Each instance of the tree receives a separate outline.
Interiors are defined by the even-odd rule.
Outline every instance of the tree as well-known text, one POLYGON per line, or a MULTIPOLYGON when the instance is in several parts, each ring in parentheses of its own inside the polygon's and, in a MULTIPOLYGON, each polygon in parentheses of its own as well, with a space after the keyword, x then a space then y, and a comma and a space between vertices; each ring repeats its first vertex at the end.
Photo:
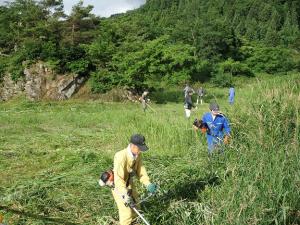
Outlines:
POLYGON ((299 26, 297 19, 297 14, 296 9, 297 9, 295 4, 292 5, 295 7, 291 7, 291 8, 286 5, 287 12, 286 15, 283 26, 282 27, 279 33, 279 35, 281 39, 281 43, 285 46, 289 46, 292 44, 300 37, 299 26))
POLYGON ((271 18, 269 22, 265 38, 265 43, 270 46, 275 46, 279 43, 278 26, 280 20, 279 15, 276 11, 273 11, 271 18))
POLYGON ((97 25, 99 22, 99 18, 95 17, 95 15, 91 14, 91 12, 93 8, 93 6, 89 5, 85 7, 83 5, 83 0, 80 0, 77 4, 73 6, 72 11, 66 22, 67 29, 67 33, 65 35, 65 39, 69 42, 74 45, 81 43, 90 43, 93 38, 94 37, 97 25))

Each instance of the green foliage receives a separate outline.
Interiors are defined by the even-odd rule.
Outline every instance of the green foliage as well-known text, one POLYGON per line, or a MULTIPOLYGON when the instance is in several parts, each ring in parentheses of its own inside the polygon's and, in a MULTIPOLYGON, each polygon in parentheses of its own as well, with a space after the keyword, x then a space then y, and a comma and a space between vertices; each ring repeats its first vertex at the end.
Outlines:
POLYGON ((109 18, 101 18, 92 14, 93 5, 86 5, 81 1, 74 5, 69 16, 63 14, 63 0, 45 0, 41 1, 31 0, 15 0, 0 6, 0 53, 8 54, 9 62, 6 68, 13 72, 15 78, 20 76, 22 61, 29 60, 33 62, 37 60, 42 60, 50 63, 57 72, 64 73, 70 72, 87 76, 96 70, 105 72, 92 76, 97 78, 92 80, 93 90, 102 92, 118 86, 124 86, 140 90, 144 88, 172 86, 188 81, 193 82, 204 82, 214 77, 213 81, 219 83, 225 78, 224 85, 228 85, 231 75, 253 76, 253 72, 284 73, 298 68, 296 59, 298 53, 290 49, 298 49, 300 39, 299 22, 300 8, 296 1, 266 1, 250 0, 240 1, 236 0, 196 1, 178 0, 174 1, 162 0, 154 0, 148 1, 139 9, 123 14, 113 16, 109 18), (105 81, 104 87, 100 82, 98 89, 96 82, 105 81))
POLYGON ((50 60, 52 59, 48 60, 45 62, 47 66, 48 67, 52 70, 56 72, 58 72, 60 69, 59 70, 60 60, 54 60, 56 59, 50 60))
POLYGON ((233 79, 234 76, 243 76, 250 77, 254 76, 254 74, 248 66, 248 65, 242 62, 238 61, 234 61, 234 60, 230 58, 226 60, 226 61, 218 63, 215 67, 211 81, 216 85, 220 87, 229 87, 234 84, 233 79))
POLYGON ((216 86, 223 87, 231 87, 229 86, 233 85, 233 75, 231 73, 227 73, 221 70, 217 70, 217 72, 215 72, 211 80, 211 82, 215 84, 216 86))
POLYGON ((181 83, 190 79, 194 68, 196 64, 196 59, 193 55, 193 47, 185 44, 174 44, 169 42, 169 36, 163 36, 163 37, 147 42, 141 50, 129 53, 124 57, 121 55, 113 59, 113 67, 117 69, 119 73, 124 74, 125 79, 121 82, 122 84, 137 88, 145 86, 156 88, 165 85, 172 85, 181 83))
POLYGON ((64 38, 65 40, 73 45, 90 43, 93 39, 95 35, 95 29, 99 22, 99 19, 94 16, 96 15, 91 14, 93 7, 92 5, 84 6, 83 5, 83 0, 80 0, 77 4, 72 7, 72 10, 70 15, 67 19, 65 24, 65 28, 66 34, 64 38))
MULTIPOLYGON (((126 52, 121 51, 117 54, 115 54, 110 65, 104 70, 100 68, 100 72, 92 74, 93 78, 92 82, 94 91, 108 90, 114 86, 112 85, 119 85, 126 86, 137 89, 141 89, 146 87, 151 88, 158 88, 163 86, 181 84, 188 80, 190 80, 192 76, 196 77, 198 72, 199 73, 205 74, 207 66, 206 62, 197 65, 196 57, 193 56, 194 48, 189 45, 183 44, 171 44, 168 36, 163 36, 159 38, 145 43, 143 48, 134 49, 133 46, 139 46, 139 42, 131 44, 127 43, 123 46, 126 50, 126 52), (99 88, 96 88, 97 82, 99 82, 99 88), (133 48, 131 52, 128 48, 129 47, 133 48)), ((99 55, 102 45, 94 44, 89 50, 92 55, 99 55)))
POLYGON ((6 66, 7 68, 7 59, 4 57, 0 57, 0 83, 1 83, 3 76, 4 76, 7 69, 6 66))
POLYGON ((88 54, 92 60, 94 64, 98 66, 99 67, 105 67, 107 63, 109 63, 111 60, 115 50, 116 50, 114 44, 111 40, 110 37, 104 38, 102 37, 97 39, 86 48, 88 48, 87 50, 88 54))
POLYGON ((285 9, 286 16, 284 20, 284 23, 279 33, 279 36, 280 34, 282 44, 286 46, 289 46, 295 43, 300 34, 299 27, 299 23, 297 23, 297 18, 299 15, 297 16, 297 8, 299 11, 299 6, 296 2, 292 2, 290 5, 290 7, 287 3, 284 9, 285 9))
POLYGON ((117 82, 115 79, 115 78, 112 73, 107 70, 104 69, 94 72, 91 73, 90 81, 90 84, 92 92, 97 93, 104 93, 112 89, 114 84, 117 84, 117 82))
POLYGON ((250 54, 249 58, 245 59, 245 63, 256 72, 261 72, 274 73, 291 71, 295 69, 295 63, 293 59, 292 51, 291 51, 287 49, 280 48, 256 47, 257 48, 253 48, 251 53, 250 54))
POLYGON ((25 40, 23 43, 22 50, 21 48, 21 53, 26 60, 40 59, 41 54, 42 50, 42 43, 40 41, 32 40, 28 39, 30 40, 25 40))
POLYGON ((150 97, 151 100, 155 101, 155 103, 160 104, 164 104, 172 102, 178 103, 183 102, 183 91, 176 88, 170 88, 166 89, 160 88, 161 89, 157 89, 155 92, 151 92, 149 97, 150 97))
POLYGON ((83 45, 76 46, 72 45, 66 45, 62 48, 61 48, 59 53, 62 59, 58 62, 60 62, 60 71, 63 72, 72 72, 76 74, 83 75, 88 75, 89 73, 93 68, 93 67, 88 56, 87 57, 85 46, 83 45))
POLYGON ((72 72, 73 73, 80 75, 86 75, 89 71, 90 66, 90 62, 88 60, 84 59, 80 59, 75 61, 69 62, 66 63, 66 68, 72 72))
POLYGON ((254 76, 254 74, 248 66, 247 64, 238 61, 234 61, 234 60, 230 58, 225 61, 220 63, 217 65, 218 69, 217 70, 223 73, 227 73, 232 75, 233 76, 244 76, 249 77, 254 76))
POLYGON ((44 42, 42 45, 40 54, 40 58, 44 60, 54 60, 59 57, 58 52, 59 50, 56 44, 56 43, 50 41, 48 42, 44 42))
POLYGON ((194 68, 194 72, 191 75, 191 80, 195 82, 203 82, 207 81, 211 78, 212 70, 213 72, 213 67, 212 63, 207 60, 203 60, 199 59, 194 68))
POLYGON ((78 46, 81 43, 89 43, 95 35, 95 29, 98 23, 99 19, 90 13, 92 6, 84 7, 82 1, 76 5, 67 20, 60 20, 65 16, 63 13, 63 5, 61 0, 55 1, 29 1, 17 0, 0 8, 1 12, 0 21, 7 21, 0 24, 0 33, 6 33, 0 41, 0 50, 3 49, 11 55, 9 70, 13 75, 12 76, 16 78, 21 75, 20 70, 23 61, 28 60, 36 61, 37 60, 42 60, 50 62, 55 62, 55 67, 58 72, 71 72, 88 75, 92 67, 90 61, 85 56, 85 52, 83 48, 78 46), (15 66, 18 68, 13 68, 15 66))
POLYGON ((23 74, 24 68, 21 66, 11 66, 13 67, 9 68, 8 72, 10 73, 12 80, 16 81, 20 79, 22 76, 23 78, 24 72, 23 74))
POLYGON ((26 61, 26 56, 22 53, 24 53, 23 51, 19 51, 10 58, 7 64, 7 73, 8 71, 11 75, 12 79, 16 81, 24 75, 23 71, 24 69, 23 62, 26 61))

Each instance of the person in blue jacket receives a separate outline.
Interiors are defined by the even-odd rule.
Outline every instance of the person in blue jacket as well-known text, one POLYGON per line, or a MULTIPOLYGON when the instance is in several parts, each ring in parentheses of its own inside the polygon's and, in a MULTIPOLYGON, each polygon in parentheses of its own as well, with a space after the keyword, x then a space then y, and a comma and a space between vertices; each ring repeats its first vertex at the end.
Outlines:
POLYGON ((231 106, 234 102, 235 92, 233 85, 231 88, 230 86, 229 93, 229 104, 231 104, 231 106))
POLYGON ((231 130, 229 123, 226 117, 220 112, 219 105, 216 103, 211 103, 209 107, 209 108, 211 112, 208 112, 204 114, 201 121, 197 121, 198 123, 193 124, 195 129, 199 129, 200 128, 203 133, 206 133, 206 135, 208 146, 208 151, 209 155, 211 155, 215 149, 221 150, 223 149, 218 147, 222 147, 223 144, 228 144, 231 130))

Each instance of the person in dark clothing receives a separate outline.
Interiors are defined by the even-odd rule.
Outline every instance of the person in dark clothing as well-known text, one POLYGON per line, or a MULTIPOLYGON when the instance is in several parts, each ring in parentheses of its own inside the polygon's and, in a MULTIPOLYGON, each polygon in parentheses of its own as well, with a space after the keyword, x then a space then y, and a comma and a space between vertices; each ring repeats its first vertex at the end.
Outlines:
POLYGON ((200 101, 201 106, 203 103, 203 99, 205 92, 203 88, 204 87, 200 87, 197 91, 197 100, 196 104, 197 104, 199 103, 199 99, 200 101))
POLYGON ((194 106, 192 100, 192 96, 193 92, 191 91, 189 91, 185 97, 184 105, 186 118, 189 118, 191 114, 191 111, 194 106))

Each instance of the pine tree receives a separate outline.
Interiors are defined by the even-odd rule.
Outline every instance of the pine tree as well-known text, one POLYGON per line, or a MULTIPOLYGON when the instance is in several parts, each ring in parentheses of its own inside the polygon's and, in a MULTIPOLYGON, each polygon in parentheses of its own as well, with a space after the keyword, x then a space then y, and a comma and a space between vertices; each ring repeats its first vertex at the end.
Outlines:
POLYGON ((286 46, 288 46, 292 44, 296 41, 300 34, 299 29, 297 18, 296 6, 294 7, 289 7, 287 11, 283 26, 282 27, 279 33, 281 39, 281 43, 286 46))

